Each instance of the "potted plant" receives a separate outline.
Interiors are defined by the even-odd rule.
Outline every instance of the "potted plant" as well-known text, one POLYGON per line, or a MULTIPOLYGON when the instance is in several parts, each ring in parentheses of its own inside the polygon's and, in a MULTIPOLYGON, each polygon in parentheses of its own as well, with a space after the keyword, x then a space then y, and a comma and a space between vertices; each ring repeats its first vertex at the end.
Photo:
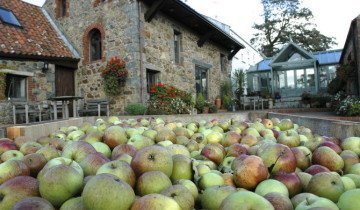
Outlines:
POLYGON ((219 96, 217 96, 215 100, 215 105, 217 109, 220 109, 221 107, 221 97, 219 96))
POLYGON ((119 95, 121 91, 121 87, 124 87, 128 76, 128 71, 126 68, 126 61, 116 56, 110 59, 105 67, 101 69, 101 74, 104 80, 104 88, 105 92, 109 95, 119 95))

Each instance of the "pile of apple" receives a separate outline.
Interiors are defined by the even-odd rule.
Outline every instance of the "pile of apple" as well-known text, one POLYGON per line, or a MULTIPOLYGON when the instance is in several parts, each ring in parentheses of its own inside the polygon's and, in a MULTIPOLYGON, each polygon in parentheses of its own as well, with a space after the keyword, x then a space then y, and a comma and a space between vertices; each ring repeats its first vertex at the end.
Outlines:
POLYGON ((161 119, 146 118, 121 120, 117 117, 111 117, 106 120, 98 119, 95 124, 85 123, 78 127, 74 126, 66 127, 39 139, 29 139, 22 136, 13 140, 0 138, 0 209, 58 209, 62 210, 71 209, 118 210, 127 209, 166 210, 219 209, 230 210, 234 209, 281 210, 328 209, 355 210, 360 209, 360 137, 350 137, 342 140, 332 137, 315 135, 309 128, 295 124, 288 119, 258 119, 254 122, 240 122, 235 120, 221 121, 217 120, 186 123, 176 122, 165 122, 161 119))

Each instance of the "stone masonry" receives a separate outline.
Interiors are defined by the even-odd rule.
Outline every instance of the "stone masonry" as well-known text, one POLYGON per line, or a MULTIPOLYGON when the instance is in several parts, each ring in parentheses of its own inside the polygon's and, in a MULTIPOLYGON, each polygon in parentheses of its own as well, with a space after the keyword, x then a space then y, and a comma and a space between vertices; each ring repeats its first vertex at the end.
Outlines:
POLYGON ((75 76, 76 95, 82 95, 85 99, 98 98, 106 98, 110 99, 111 114, 118 114, 123 113, 124 108, 128 103, 140 102, 145 104, 148 97, 146 75, 146 69, 160 71, 159 79, 162 83, 175 85, 177 87, 195 94, 195 64, 208 68, 209 100, 213 101, 219 93, 220 84, 227 78, 231 68, 231 62, 226 62, 226 71, 221 71, 220 60, 220 53, 226 54, 221 48, 207 41, 201 48, 197 46, 198 36, 179 23, 159 13, 155 17, 149 24, 143 19, 147 8, 143 3, 132 0, 121 0, 100 2, 96 0, 80 1, 69 1, 68 15, 64 17, 57 17, 56 0, 48 0, 43 7, 81 55, 81 60, 75 76), (129 77, 121 95, 114 97, 106 96, 103 90, 103 82, 100 72, 100 68, 106 65, 106 61, 115 56, 120 56, 126 60, 129 77), (102 32, 102 45, 103 51, 101 60, 94 62, 88 62, 88 33, 93 27, 102 32), (175 64, 173 38, 175 30, 181 32, 181 65, 175 64))

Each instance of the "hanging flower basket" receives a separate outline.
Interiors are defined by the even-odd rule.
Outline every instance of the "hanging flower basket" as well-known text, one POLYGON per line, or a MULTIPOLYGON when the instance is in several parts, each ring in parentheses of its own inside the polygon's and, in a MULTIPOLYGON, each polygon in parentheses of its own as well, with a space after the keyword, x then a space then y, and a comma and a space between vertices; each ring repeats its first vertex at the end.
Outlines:
POLYGON ((106 66, 105 67, 101 69, 101 74, 104 80, 104 91, 109 95, 118 95, 120 94, 123 87, 125 86, 128 75, 128 71, 126 68, 126 61, 118 57, 113 57, 108 61, 106 66))

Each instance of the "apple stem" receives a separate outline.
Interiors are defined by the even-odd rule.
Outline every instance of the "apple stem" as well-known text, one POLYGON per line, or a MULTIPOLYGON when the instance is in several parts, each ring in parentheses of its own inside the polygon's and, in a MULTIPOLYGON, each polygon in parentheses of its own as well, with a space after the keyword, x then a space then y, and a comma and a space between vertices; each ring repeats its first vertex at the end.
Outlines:
POLYGON ((275 166, 280 157, 285 153, 281 152, 279 156, 278 156, 276 160, 268 169, 270 172, 271 174, 273 170, 273 169, 275 166))
POLYGON ((310 204, 307 197, 304 199, 306 200, 306 204, 309 205, 310 205, 310 204))

